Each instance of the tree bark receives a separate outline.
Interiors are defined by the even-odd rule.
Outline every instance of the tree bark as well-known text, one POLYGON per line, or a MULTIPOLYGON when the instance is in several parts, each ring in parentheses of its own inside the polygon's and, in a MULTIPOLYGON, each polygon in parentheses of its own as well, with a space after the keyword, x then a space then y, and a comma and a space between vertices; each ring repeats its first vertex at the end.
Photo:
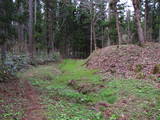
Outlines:
POLYGON ((118 45, 121 45, 122 40, 122 36, 120 30, 120 26, 118 14, 117 7, 115 11, 116 19, 116 25, 118 36, 118 45))
POLYGON ((101 45, 103 49, 104 46, 104 27, 102 27, 102 38, 101 45))
POLYGON ((90 30, 90 55, 92 53, 93 49, 93 33, 92 35, 93 31, 93 24, 92 26, 93 23, 91 21, 90 30))
POLYGON ((18 40, 19 52, 22 52, 23 50, 24 36, 23 30, 24 30, 23 26, 20 22, 18 25, 18 40))
POLYGON ((111 42, 109 32, 109 28, 107 28, 107 46, 110 46, 111 44, 111 42))
POLYGON ((34 5, 34 22, 36 25, 37 21, 37 0, 35 0, 34 5))
POLYGON ((143 30, 141 24, 141 9, 140 11, 141 0, 132 0, 132 1, 134 8, 136 23, 137 29, 139 41, 141 45, 145 42, 143 30))
POLYGON ((91 4, 90 8, 91 6, 90 11, 91 19, 90 28, 91 26, 90 31, 90 55, 92 53, 93 49, 93 40, 94 42, 93 35, 93 8, 94 10, 93 5, 93 0, 91 0, 91 1, 90 5, 91 4))
POLYGON ((29 0, 29 44, 28 48, 30 59, 33 60, 34 54, 34 47, 33 34, 33 0, 29 0))
POLYGON ((127 12, 127 29, 128 35, 128 39, 127 43, 131 42, 132 40, 132 35, 130 25, 130 23, 131 19, 130 21, 131 11, 129 9, 127 12))
POLYGON ((55 15, 52 11, 51 9, 55 6, 52 5, 54 4, 50 2, 52 1, 47 0, 45 4, 46 4, 45 13, 46 11, 46 25, 47 25, 46 29, 47 27, 46 32, 47 47, 47 54, 49 55, 51 52, 52 51, 54 50, 54 32, 53 28, 54 16, 55 15))
MULTIPOLYGON (((24 47, 25 49, 24 45, 25 41, 24 40, 24 25, 21 20, 20 22, 19 20, 18 25, 18 29, 17 27, 18 31, 18 39, 17 43, 18 51, 19 53, 24 51, 24 47)), ((21 3, 19 4, 18 13, 19 15, 23 15, 24 9, 23 4, 21 3)))
MULTIPOLYGON (((111 44, 111 42, 109 30, 110 27, 108 27, 106 28, 107 34, 107 46, 110 46, 111 44)), ((110 22, 112 16, 111 7, 109 5, 109 11, 108 18, 110 22)))
POLYGON ((95 25, 93 23, 93 36, 94 46, 94 50, 97 50, 97 46, 96 35, 95 25))
POLYGON ((149 41, 148 36, 148 27, 149 21, 148 23, 149 17, 148 18, 149 15, 149 5, 148 7, 149 1, 147 0, 145 0, 145 20, 144 33, 145 41, 149 41))
POLYGON ((122 41, 122 37, 120 29, 119 15, 118 11, 117 4, 119 0, 110 0, 109 3, 110 9, 112 9, 113 10, 116 21, 116 26, 118 37, 118 45, 120 45, 122 41))
POLYGON ((4 43, 0 46, 1 48, 1 60, 3 66, 5 64, 6 56, 6 43, 4 43))

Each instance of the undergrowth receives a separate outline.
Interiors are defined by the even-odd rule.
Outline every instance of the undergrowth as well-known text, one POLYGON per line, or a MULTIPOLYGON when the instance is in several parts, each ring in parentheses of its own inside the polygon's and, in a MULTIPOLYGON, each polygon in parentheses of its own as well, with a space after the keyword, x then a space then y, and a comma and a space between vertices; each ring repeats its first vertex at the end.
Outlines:
POLYGON ((102 80, 102 76, 99 74, 97 74, 98 70, 89 70, 83 66, 84 62, 83 60, 64 60, 61 64, 57 65, 45 65, 34 68, 25 73, 18 75, 22 78, 30 80, 32 84, 38 88, 42 92, 41 97, 43 102, 46 106, 46 116, 48 116, 49 120, 104 120, 103 116, 106 109, 112 111, 110 115, 106 116, 108 120, 116 120, 116 119, 126 115, 130 120, 144 119, 148 120, 153 119, 153 117, 157 116, 157 120, 159 120, 160 108, 160 101, 159 97, 160 90, 156 89, 153 85, 145 81, 131 79, 113 78, 109 78, 105 80, 102 80), (111 106, 111 107, 96 111, 92 108, 98 103, 103 101, 111 106), (87 92, 84 93, 79 90, 80 88, 86 89, 87 92), (70 81, 75 82, 76 86, 72 85, 72 86, 69 85, 70 81), (87 87, 91 88, 94 87, 94 91, 88 91, 87 87), (120 100, 129 101, 122 104, 126 105, 121 105, 120 100))
MULTIPOLYGON (((12 100, 16 102, 8 103, 10 104, 5 104, 4 105, 5 101, 0 99, 0 108, 1 106, 0 115, 0 120, 21 120, 21 118, 22 118, 24 114, 24 110, 22 108, 18 108, 17 106, 18 106, 19 103, 20 105, 20 101, 15 99, 12 100), (15 109, 15 105, 17 108, 15 109)), ((1 99, 1 95, 0 97, 1 99)))

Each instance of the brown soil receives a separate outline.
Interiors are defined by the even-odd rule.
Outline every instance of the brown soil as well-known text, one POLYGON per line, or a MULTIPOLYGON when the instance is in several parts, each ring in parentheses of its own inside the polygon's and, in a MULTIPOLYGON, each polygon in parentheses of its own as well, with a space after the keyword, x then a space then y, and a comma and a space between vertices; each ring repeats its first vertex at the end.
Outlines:
POLYGON ((99 84, 99 85, 91 83, 79 83, 79 82, 75 80, 71 80, 70 82, 69 80, 68 86, 70 86, 75 90, 76 90, 81 93, 84 94, 93 93, 97 92, 106 86, 99 84))
POLYGON ((33 87, 28 81, 22 80, 16 80, 5 83, 1 83, 0 86, 0 100, 4 102, 0 102, 0 114, 7 114, 10 110, 13 113, 19 112, 23 110, 23 111, 22 115, 18 115, 14 114, 6 117, 7 116, 0 116, 0 119, 3 120, 14 119, 12 120, 16 119, 27 120, 47 120, 44 115, 43 107, 44 106, 40 104, 40 99, 39 95, 38 95, 33 87), (8 109, 4 106, 9 106, 9 109, 8 109))
POLYGON ((23 120, 46 120, 46 118, 44 116, 43 105, 40 104, 40 99, 38 95, 31 84, 26 80, 25 82, 24 80, 24 89, 25 87, 24 91, 26 99, 29 101, 29 104, 26 104, 25 109, 25 118, 24 116, 23 120))

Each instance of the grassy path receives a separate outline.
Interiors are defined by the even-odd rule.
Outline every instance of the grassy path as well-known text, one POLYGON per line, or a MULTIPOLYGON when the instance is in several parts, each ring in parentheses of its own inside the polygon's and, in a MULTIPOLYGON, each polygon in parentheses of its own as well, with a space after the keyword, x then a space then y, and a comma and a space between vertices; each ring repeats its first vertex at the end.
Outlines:
POLYGON ((48 116, 48 120, 105 120, 103 119, 112 120, 159 120, 160 110, 160 90, 153 87, 155 86, 146 81, 128 79, 128 80, 120 78, 119 79, 115 78, 104 78, 97 74, 97 70, 90 70, 86 69, 83 65, 84 61, 78 60, 79 61, 73 60, 66 60, 59 65, 52 64, 52 65, 41 66, 32 69, 25 73, 20 75, 22 77, 30 81, 31 81, 32 85, 36 87, 42 100, 42 104, 46 104, 45 105, 46 116, 48 116))
POLYGON ((30 81, 25 80, 24 83, 25 88, 24 89, 25 96, 29 103, 27 105, 26 103, 24 116, 22 120, 47 120, 44 114, 43 105, 40 104, 40 99, 38 95, 33 87, 29 82, 30 81))
POLYGON ((34 68, 25 73, 21 74, 21 72, 19 75, 22 79, 26 79, 30 81, 31 81, 32 85, 36 87, 39 92, 42 102, 43 105, 45 105, 46 116, 48 116, 48 120, 99 120, 103 120, 102 115, 101 113, 94 110, 92 110, 92 103, 90 102, 92 98, 88 98, 88 96, 78 91, 80 82, 82 83, 85 79, 85 84, 89 85, 89 86, 84 86, 83 92, 88 91, 89 91, 89 87, 91 88, 93 83, 98 83, 101 78, 99 75, 95 75, 93 74, 97 71, 93 70, 88 70, 81 66, 81 65, 83 61, 78 61, 80 62, 69 60, 68 62, 68 60, 58 66, 54 64, 44 66, 40 66, 36 68, 34 68), (69 81, 73 81, 78 81, 77 88, 75 88, 69 85, 69 81), (92 83, 89 82, 92 81, 92 83))

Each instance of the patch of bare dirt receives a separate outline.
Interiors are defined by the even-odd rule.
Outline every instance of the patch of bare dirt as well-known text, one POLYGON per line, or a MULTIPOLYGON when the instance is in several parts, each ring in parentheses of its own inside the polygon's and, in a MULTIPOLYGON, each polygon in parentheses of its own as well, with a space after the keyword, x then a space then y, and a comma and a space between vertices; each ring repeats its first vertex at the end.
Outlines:
POLYGON ((19 80, 13 80, 9 82, 4 82, 0 83, 0 119, 3 120, 7 120, 7 118, 9 119, 13 118, 11 119, 21 119, 19 118, 23 116, 17 115, 15 114, 19 112, 19 111, 23 111, 23 105, 21 103, 23 102, 24 104, 25 100, 23 99, 24 95, 23 97, 23 92, 20 86, 20 84, 19 80))
POLYGON ((25 97, 29 102, 29 104, 26 104, 25 107, 25 118, 24 116, 23 120, 47 120, 44 115, 43 107, 44 106, 40 104, 40 98, 31 84, 26 80, 25 82, 24 80, 24 89, 25 97))
POLYGON ((29 120, 47 120, 44 115, 43 107, 44 106, 40 104, 40 99, 34 88, 32 86, 28 81, 18 80, 14 80, 13 81, 0 83, 0 119, 3 120, 11 119, 29 120))
POLYGON ((122 76, 128 78, 146 79, 147 78, 154 80, 158 80, 156 79, 160 77, 160 44, 158 43, 147 43, 142 47, 135 45, 122 45, 118 48, 117 46, 112 46, 97 50, 89 57, 86 64, 88 68, 94 69, 98 69, 102 70, 103 73, 107 74, 111 74, 115 76, 122 76))
POLYGON ((97 85, 99 84, 87 83, 79 83, 78 81, 74 80, 70 80, 68 84, 68 86, 70 86, 74 89, 83 94, 93 93, 97 92, 106 86, 103 85, 99 85, 101 84, 97 85))

